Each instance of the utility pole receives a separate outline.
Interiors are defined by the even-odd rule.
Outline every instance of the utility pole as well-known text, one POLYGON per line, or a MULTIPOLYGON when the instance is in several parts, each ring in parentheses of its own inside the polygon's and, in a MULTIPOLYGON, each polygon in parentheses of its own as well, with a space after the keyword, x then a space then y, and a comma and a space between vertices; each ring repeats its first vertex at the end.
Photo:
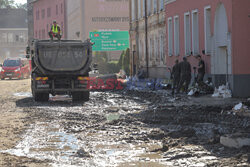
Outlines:
POLYGON ((148 24, 147 9, 147 0, 143 0, 146 2, 144 3, 145 7, 144 6, 145 10, 144 13, 145 11, 145 47, 146 47, 145 49, 146 53, 145 51, 146 57, 146 61, 147 75, 147 79, 149 76, 149 64, 148 49, 148 24))

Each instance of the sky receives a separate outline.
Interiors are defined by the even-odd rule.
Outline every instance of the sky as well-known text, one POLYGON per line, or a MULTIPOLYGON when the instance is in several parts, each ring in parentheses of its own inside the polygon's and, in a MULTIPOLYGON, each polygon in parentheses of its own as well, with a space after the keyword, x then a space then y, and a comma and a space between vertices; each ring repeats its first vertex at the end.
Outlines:
POLYGON ((16 4, 17 3, 23 4, 28 2, 27 1, 27 0, 14 0, 16 4))

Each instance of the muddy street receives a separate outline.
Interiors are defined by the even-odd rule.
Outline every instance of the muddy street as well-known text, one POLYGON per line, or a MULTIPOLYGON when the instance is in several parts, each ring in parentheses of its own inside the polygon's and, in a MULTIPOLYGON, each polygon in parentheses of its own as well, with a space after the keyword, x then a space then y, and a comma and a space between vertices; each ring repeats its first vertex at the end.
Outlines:
POLYGON ((91 92, 90 102, 81 103, 73 103, 69 96, 59 96, 51 97, 48 103, 38 103, 34 101, 30 92, 30 80, 6 80, 0 82, 0 109, 1 113, 0 122, 0 166, 40 167, 53 166, 57 167, 100 166, 148 166, 152 167, 171 166, 250 166, 250 147, 244 147, 240 149, 224 147, 220 142, 220 136, 239 132, 250 135, 250 118, 235 115, 229 112, 238 100, 227 100, 210 101, 206 97, 199 99, 194 99, 183 96, 172 98, 168 91, 151 92, 127 91, 101 91, 91 92))

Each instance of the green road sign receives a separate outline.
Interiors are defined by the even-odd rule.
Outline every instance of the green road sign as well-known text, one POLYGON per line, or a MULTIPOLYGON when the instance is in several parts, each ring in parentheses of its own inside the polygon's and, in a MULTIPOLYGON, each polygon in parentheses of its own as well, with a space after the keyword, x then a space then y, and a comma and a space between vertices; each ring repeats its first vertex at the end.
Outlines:
POLYGON ((92 51, 110 51, 127 50, 125 49, 129 48, 129 35, 128 31, 104 31, 102 32, 90 32, 90 36, 91 42, 95 43, 94 44, 92 49, 94 50, 92 51))

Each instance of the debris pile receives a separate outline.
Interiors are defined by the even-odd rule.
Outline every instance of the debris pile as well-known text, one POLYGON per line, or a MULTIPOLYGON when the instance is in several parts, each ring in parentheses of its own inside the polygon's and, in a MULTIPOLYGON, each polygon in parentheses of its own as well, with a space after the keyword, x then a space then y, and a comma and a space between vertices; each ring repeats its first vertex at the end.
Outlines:
POLYGON ((223 85, 221 86, 217 89, 216 87, 214 93, 212 96, 213 97, 227 98, 231 98, 232 97, 232 93, 231 90, 230 90, 228 85, 223 85))
POLYGON ((232 110, 233 112, 239 115, 248 116, 250 117, 250 107, 244 104, 248 104, 250 102, 248 101, 246 102, 240 103, 234 106, 234 108, 232 110))
POLYGON ((195 96, 208 94, 212 94, 214 90, 212 82, 206 81, 205 83, 199 84, 197 83, 188 90, 190 90, 188 94, 190 96, 195 96))

